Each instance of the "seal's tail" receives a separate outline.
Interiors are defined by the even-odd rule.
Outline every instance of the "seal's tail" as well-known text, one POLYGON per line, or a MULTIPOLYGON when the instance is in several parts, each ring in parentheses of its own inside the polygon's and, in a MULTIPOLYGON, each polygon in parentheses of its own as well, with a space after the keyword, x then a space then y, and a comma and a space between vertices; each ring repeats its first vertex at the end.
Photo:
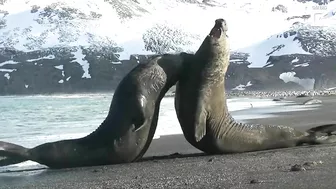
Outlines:
POLYGON ((25 147, 10 143, 6 142, 0 141, 0 166, 4 166, 14 164, 20 163, 25 161, 29 160, 28 154, 28 150, 30 149, 25 148, 25 147))

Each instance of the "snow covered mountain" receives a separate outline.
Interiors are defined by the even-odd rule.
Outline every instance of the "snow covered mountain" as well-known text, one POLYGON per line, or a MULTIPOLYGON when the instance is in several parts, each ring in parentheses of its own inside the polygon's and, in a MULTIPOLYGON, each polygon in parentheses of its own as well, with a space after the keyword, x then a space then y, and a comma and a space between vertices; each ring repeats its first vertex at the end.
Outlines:
MULTIPOLYGON (((326 73, 319 62, 326 63, 330 69, 335 54, 336 6, 335 1, 301 0, 262 0, 258 1, 246 0, 239 1, 229 0, 224 1, 216 0, 75 0, 0 0, 0 94, 68 92, 107 90, 115 87, 122 77, 142 59, 146 59, 144 55, 179 52, 194 52, 212 27, 214 19, 221 17, 227 19, 232 52, 231 63, 227 76, 229 89, 241 90, 246 88, 238 86, 243 85, 250 89, 261 90, 267 89, 268 82, 277 88, 296 87, 311 88, 315 86, 321 75, 329 81, 334 75, 330 73, 326 73), (319 71, 308 71, 310 74, 300 74, 312 69, 312 65, 320 64, 319 71), (299 79, 309 79, 309 87, 299 79)), ((328 82, 328 86, 334 82, 328 82)))

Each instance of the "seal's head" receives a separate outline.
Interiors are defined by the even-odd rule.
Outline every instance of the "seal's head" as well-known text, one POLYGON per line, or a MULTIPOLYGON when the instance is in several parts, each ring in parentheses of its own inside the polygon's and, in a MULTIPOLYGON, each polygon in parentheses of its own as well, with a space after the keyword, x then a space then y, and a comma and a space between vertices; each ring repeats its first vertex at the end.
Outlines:
POLYGON ((220 39, 222 37, 227 37, 226 34, 226 33, 228 29, 227 25, 226 20, 225 20, 221 18, 215 20, 215 24, 211 31, 210 32, 209 36, 216 39, 220 39))
MULTIPOLYGON (((227 59, 229 56, 229 47, 228 36, 226 35, 227 29, 228 31, 226 20, 222 18, 219 18, 215 20, 215 24, 208 35, 207 35, 202 44, 199 48, 195 54, 198 58, 199 59, 227 59)), ((218 61, 221 62, 228 63, 226 62, 228 61, 224 60, 222 61, 218 61)), ((203 62, 207 62, 209 61, 205 61, 203 62)))

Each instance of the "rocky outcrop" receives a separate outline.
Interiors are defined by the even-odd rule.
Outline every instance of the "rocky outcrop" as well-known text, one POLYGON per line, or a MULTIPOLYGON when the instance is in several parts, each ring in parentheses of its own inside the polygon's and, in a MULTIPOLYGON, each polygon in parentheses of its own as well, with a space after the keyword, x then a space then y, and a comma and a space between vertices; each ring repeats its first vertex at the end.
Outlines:
MULTIPOLYGON (((60 48, 46 49, 42 51, 23 52, 6 49, 1 49, 0 54, 0 95, 19 94, 39 94, 62 93, 89 92, 109 91, 114 90, 123 77, 140 62, 144 62, 156 55, 132 55, 129 60, 117 61, 115 54, 89 49, 82 47, 73 47, 71 48, 60 48)), ((315 79, 315 89, 325 89, 335 86, 336 74, 334 74, 336 57, 323 57, 303 54, 280 56, 271 56, 269 60, 269 64, 261 68, 248 68, 247 54, 241 53, 233 52, 230 59, 231 62, 226 75, 226 88, 229 90, 244 90, 263 91, 286 90, 302 90, 306 88, 295 81, 285 81, 279 77, 282 73, 295 72, 295 77, 302 78, 310 78, 315 79)))
POLYGON ((272 12, 281 11, 279 12, 287 13, 288 9, 287 11, 287 8, 283 5, 280 4, 272 8, 272 12))
POLYGON ((336 74, 334 70, 336 70, 336 56, 323 56, 304 54, 290 54, 292 55, 270 56, 267 64, 262 68, 248 68, 248 64, 231 64, 228 70, 227 78, 228 80, 227 87, 231 89, 241 84, 245 84, 249 83, 249 86, 245 89, 254 90, 299 90, 303 89, 310 90, 323 90, 336 87, 336 74), (308 84, 310 87, 306 88, 308 84))
POLYGON ((17 94, 30 94, 61 93, 84 92, 91 92, 109 90, 113 90, 124 76, 128 72, 137 64, 137 60, 127 60, 119 62, 113 53, 104 53, 94 50, 81 47, 74 47, 70 48, 52 48, 39 51, 24 52, 18 51, 13 51, 6 49, 1 49, 0 54, 0 95, 17 94))

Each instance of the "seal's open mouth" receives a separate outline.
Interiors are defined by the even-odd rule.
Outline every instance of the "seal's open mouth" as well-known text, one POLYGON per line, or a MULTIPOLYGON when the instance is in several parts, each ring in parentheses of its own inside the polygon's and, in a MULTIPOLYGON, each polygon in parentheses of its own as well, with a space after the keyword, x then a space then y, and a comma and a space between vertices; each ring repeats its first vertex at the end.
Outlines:
POLYGON ((221 28, 216 28, 214 27, 211 31, 210 35, 211 37, 220 38, 222 33, 222 32, 221 28))
POLYGON ((223 33, 227 30, 226 25, 226 21, 223 19, 216 19, 215 24, 215 25, 212 29, 209 35, 212 37, 216 38, 220 38, 222 34, 223 33))

